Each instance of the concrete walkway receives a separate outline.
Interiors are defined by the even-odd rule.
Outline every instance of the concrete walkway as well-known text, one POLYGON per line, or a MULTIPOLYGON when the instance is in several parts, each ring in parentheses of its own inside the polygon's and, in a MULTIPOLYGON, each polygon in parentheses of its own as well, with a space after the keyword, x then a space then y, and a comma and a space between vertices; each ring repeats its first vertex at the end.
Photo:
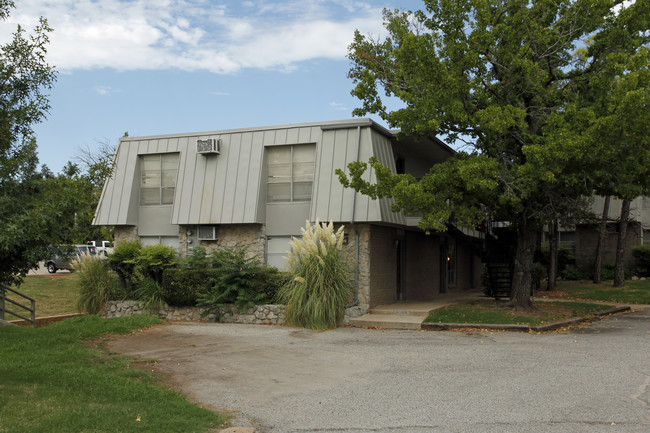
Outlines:
POLYGON ((395 303, 373 307, 369 311, 366 315, 350 320, 350 325, 354 326, 369 327, 374 327, 388 329, 403 329, 420 330, 422 321, 435 310, 460 302, 472 300, 487 299, 482 290, 473 290, 460 292, 444 294, 438 295, 435 299, 427 301, 399 301, 395 303))

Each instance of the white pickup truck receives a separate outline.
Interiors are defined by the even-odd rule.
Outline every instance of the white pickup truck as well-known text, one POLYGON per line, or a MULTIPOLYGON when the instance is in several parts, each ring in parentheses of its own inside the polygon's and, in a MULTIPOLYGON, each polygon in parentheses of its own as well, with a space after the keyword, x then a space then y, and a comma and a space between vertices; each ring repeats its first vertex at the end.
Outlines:
POLYGON ((95 246, 98 254, 105 257, 106 256, 114 252, 113 244, 111 241, 107 241, 103 240, 105 241, 90 241, 86 244, 90 245, 95 246))

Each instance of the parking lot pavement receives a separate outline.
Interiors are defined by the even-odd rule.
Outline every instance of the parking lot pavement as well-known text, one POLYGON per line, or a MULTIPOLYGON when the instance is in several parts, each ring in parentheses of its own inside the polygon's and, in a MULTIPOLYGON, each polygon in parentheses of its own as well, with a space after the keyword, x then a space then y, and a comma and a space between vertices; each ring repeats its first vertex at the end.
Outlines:
POLYGON ((395 331, 342 328, 325 333, 279 326, 192 323, 163 326, 111 341, 112 350, 138 357, 158 360, 151 368, 167 374, 171 384, 201 404, 236 414, 236 423, 256 427, 259 432, 349 432, 353 433, 436 432, 650 432, 650 314, 647 309, 617 316, 564 333, 532 334, 497 332, 435 332, 395 331))
MULTIPOLYGON (((37 269, 33 269, 28 272, 28 275, 52 275, 50 274, 49 274, 47 269, 44 265, 44 261, 39 264, 39 266, 37 269)), ((70 271, 68 270, 57 270, 56 274, 63 274, 70 273, 70 271)))

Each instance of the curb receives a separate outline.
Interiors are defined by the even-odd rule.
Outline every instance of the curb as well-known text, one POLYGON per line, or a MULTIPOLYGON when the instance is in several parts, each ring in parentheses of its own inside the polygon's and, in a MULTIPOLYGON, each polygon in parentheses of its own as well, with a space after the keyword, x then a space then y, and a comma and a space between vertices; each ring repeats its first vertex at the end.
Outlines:
MULTIPOLYGON (((35 320, 35 327, 38 328, 47 326, 53 323, 65 320, 71 318, 75 317, 84 316, 86 313, 71 313, 69 314, 65 314, 53 316, 37 317, 35 320)), ((29 321, 19 319, 8 322, 14 325, 23 326, 29 326, 29 321)))
POLYGON ((594 321, 606 316, 632 310, 630 306, 622 306, 594 313, 587 317, 582 317, 572 318, 547 324, 534 326, 527 325, 491 324, 457 323, 421 323, 421 329, 427 331, 437 331, 460 330, 470 329, 473 330, 498 331, 519 332, 546 332, 568 327, 575 326, 585 323, 594 321))
POLYGON ((483 330, 505 331, 522 332, 528 332, 530 327, 527 325, 492 324, 485 324, 463 323, 421 323, 421 330, 434 331, 442 331, 466 329, 483 330))

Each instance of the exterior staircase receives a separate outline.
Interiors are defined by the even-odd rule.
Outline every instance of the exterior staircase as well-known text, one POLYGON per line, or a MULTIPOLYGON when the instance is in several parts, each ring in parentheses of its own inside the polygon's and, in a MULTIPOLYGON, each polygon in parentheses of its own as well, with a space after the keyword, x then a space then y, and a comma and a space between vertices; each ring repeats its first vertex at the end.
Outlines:
POLYGON ((509 298, 510 296, 512 283, 512 263, 507 260, 497 260, 489 259, 486 264, 488 275, 487 289, 490 296, 494 297, 497 300, 501 298, 509 298))
POLYGON ((426 317, 433 311, 426 307, 421 307, 405 308, 398 305, 400 304, 392 304, 371 308, 367 314, 358 318, 350 319, 350 325, 355 326, 374 328, 399 329, 417 330, 421 329, 421 324, 426 317))

